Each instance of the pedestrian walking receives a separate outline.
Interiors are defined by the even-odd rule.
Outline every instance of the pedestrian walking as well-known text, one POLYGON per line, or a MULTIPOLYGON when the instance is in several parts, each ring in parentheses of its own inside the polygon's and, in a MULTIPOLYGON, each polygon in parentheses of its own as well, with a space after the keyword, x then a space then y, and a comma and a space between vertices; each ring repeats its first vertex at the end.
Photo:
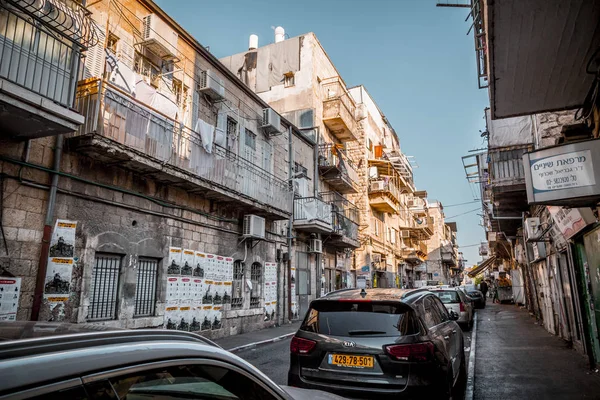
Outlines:
POLYGON ((485 280, 480 283, 480 291, 482 292, 484 299, 487 295, 488 291, 488 285, 486 281, 485 280))

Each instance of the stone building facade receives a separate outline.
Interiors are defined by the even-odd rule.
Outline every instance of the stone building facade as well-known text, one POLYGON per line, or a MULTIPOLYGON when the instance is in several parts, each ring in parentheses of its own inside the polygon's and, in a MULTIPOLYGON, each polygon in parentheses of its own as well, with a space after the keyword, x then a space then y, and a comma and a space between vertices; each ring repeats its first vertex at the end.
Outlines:
MULTIPOLYGON (((100 38, 88 48, 81 70, 81 80, 74 86, 72 107, 78 123, 64 128, 59 136, 49 129, 22 138, 17 133, 4 137, 0 156, 2 175, 2 223, 7 252, 1 260, 2 274, 22 278, 17 320, 31 319, 35 301, 41 306, 34 317, 45 320, 98 324, 132 328, 164 326, 166 312, 175 310, 190 320, 207 316, 220 322, 205 329, 208 336, 219 337, 273 325, 290 317, 285 264, 289 233, 280 226, 292 216, 292 188, 290 176, 293 160, 302 160, 309 174, 313 174, 315 145, 286 118, 263 117, 272 108, 244 84, 151 0, 96 1, 88 7, 100 38), (229 287, 228 299, 217 304, 204 301, 196 294, 218 289, 197 286, 173 297, 168 266, 177 250, 197 262, 198 257, 221 258, 226 270, 204 278, 206 286, 229 287), (47 276, 60 269, 56 260, 43 254, 42 238, 48 229, 55 233, 72 223, 75 230, 68 291, 60 296, 50 295, 47 276), (295 155, 290 157, 290 141, 295 155)), ((176 281, 179 286, 188 279, 181 271, 176 281)), ((62 114, 70 117, 68 108, 62 114)))

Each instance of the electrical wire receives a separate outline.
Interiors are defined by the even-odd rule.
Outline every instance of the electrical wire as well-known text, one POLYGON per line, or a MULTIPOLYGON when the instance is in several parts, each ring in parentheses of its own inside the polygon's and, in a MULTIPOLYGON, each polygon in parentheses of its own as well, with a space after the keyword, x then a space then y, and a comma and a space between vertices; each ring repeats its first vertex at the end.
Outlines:
POLYGON ((453 207, 465 205, 476 203, 480 202, 478 201, 480 200, 475 200, 473 201, 467 202, 455 204, 447 205, 443 205, 444 208, 448 208, 453 207))
POLYGON ((444 219, 449 219, 464 215, 478 211, 481 211, 481 208, 478 207, 478 208, 472 210, 459 214, 453 216, 447 217, 444 219))

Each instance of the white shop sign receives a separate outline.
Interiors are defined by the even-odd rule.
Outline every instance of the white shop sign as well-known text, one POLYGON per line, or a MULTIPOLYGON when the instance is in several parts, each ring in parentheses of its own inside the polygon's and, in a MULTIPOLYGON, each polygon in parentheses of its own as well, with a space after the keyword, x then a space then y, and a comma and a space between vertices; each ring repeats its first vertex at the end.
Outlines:
POLYGON ((555 190, 595 185, 596 181, 595 179, 591 154, 590 150, 585 150, 536 159, 530 161, 531 168, 533 192, 537 193, 555 190))

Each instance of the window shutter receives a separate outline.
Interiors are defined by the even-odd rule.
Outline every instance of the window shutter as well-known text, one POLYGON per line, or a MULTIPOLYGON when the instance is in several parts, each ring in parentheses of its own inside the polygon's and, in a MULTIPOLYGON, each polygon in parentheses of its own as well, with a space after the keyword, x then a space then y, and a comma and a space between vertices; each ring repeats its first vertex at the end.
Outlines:
POLYGON ((97 44, 89 48, 86 53, 86 56, 83 68, 83 79, 96 78, 101 78, 104 72, 106 55, 104 47, 106 36, 104 26, 99 24, 97 31, 99 40, 97 44))

